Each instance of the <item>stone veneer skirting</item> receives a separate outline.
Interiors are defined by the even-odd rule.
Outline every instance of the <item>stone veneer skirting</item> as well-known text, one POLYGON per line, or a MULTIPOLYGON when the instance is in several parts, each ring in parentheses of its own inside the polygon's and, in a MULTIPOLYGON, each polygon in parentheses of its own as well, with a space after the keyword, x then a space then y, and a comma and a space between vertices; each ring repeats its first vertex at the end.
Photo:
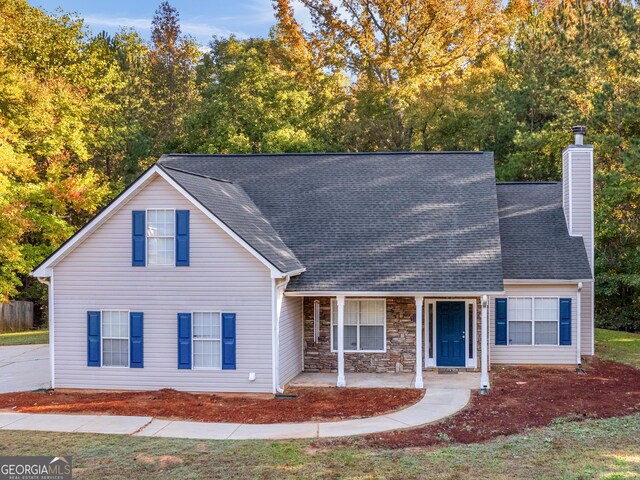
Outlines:
MULTIPOLYGON (((353 353, 345 352, 345 372, 380 373, 415 372, 415 347, 416 343, 415 318, 415 299, 411 297, 391 297, 386 299, 386 351, 378 353, 353 353)), ((303 306, 304 326, 304 371, 309 372, 337 372, 337 353, 331 351, 331 297, 305 297, 303 306), (313 333, 314 327, 313 313, 315 300, 320 302, 320 326, 318 342, 314 342, 313 333)), ((477 316, 476 321, 477 328, 475 341, 477 345, 477 353, 480 358, 480 345, 481 313, 479 298, 476 305, 477 316)), ((479 369, 481 361, 478 357, 477 364, 479 369)), ((423 322, 428 321, 424 317, 423 322)))

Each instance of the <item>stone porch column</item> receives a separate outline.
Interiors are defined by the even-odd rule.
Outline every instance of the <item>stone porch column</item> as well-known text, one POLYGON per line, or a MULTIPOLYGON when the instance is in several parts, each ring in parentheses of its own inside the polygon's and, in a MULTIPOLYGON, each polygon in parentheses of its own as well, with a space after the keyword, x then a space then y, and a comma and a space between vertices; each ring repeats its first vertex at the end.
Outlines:
POLYGON ((338 371, 337 380, 337 387, 345 387, 346 385, 344 366, 344 315, 345 297, 340 295, 336 297, 338 313, 337 338, 338 371))
POLYGON ((489 383, 488 366, 488 305, 489 301, 487 295, 483 295, 481 299, 481 309, 482 307, 481 317, 481 388, 480 392, 484 394, 488 393, 490 387, 489 383))
POLYGON ((422 346, 423 316, 424 296, 415 296, 416 310, 416 369, 415 388, 421 389, 424 388, 423 379, 423 351, 422 346))

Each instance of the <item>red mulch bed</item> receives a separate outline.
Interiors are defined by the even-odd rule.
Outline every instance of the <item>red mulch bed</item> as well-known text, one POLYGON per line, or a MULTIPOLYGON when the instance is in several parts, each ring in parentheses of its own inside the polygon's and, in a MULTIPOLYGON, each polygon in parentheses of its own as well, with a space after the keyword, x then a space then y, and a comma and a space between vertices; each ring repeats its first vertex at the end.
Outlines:
POLYGON ((158 391, 132 392, 93 392, 71 391, 25 392, 0 394, 0 409, 33 413, 84 413, 151 416, 158 418, 177 419, 211 422, 248 423, 253 424, 295 422, 321 420, 325 421, 367 417, 390 412, 410 405, 418 401, 423 395, 423 391, 412 389, 374 389, 301 388, 287 389, 287 394, 294 393, 299 397, 292 399, 277 399, 270 395, 195 394, 166 389, 158 391))
POLYGON ((563 418, 578 420, 589 418, 603 418, 628 415, 640 411, 640 370, 619 363, 596 360, 587 367, 585 375, 579 375, 572 369, 533 367, 492 367, 492 388, 489 395, 473 393, 470 403, 464 410, 447 420, 415 429, 370 435, 357 442, 363 446, 386 448, 397 448, 431 446, 447 443, 475 443, 489 440, 499 436, 516 434, 529 428, 548 426, 554 419, 563 418))

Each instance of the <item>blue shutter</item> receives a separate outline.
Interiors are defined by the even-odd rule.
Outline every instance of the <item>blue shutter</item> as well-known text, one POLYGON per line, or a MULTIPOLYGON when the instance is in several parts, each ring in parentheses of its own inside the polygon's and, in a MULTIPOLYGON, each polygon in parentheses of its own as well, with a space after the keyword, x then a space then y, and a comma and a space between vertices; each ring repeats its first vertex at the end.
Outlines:
POLYGON ((145 250, 146 244, 146 211, 132 211, 132 266, 145 266, 146 262, 146 254, 145 250))
POLYGON ((178 313, 178 369, 192 369, 192 356, 191 352, 192 348, 191 323, 191 313, 178 313))
POLYGON ((143 312, 130 312, 130 368, 143 368, 143 312))
POLYGON ((560 338, 559 345, 571 345, 571 298, 561 298, 560 301, 560 338))
POLYGON ((236 313, 222 313, 222 369, 229 369, 236 370, 236 313))
POLYGON ((507 298, 495 298, 495 345, 507 345, 507 298))
POLYGON ((101 347, 101 315, 99 311, 87 311, 87 337, 88 341, 87 352, 87 366, 100 366, 101 353, 100 355, 101 347))
POLYGON ((189 266, 189 220, 190 214, 189 210, 176 210, 176 258, 175 256, 176 266, 189 266))

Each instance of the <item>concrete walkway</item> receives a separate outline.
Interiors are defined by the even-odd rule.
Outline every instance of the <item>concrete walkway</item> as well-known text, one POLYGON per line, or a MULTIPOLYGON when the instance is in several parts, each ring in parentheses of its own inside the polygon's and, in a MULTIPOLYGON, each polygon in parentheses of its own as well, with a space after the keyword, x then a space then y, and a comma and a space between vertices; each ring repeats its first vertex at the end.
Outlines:
POLYGON ((5 393, 21 391, 30 391, 42 388, 50 388, 49 345, 36 344, 34 345, 4 346, 0 347, 0 393, 5 393))
POLYGON ((281 424, 259 424, 213 423, 162 420, 149 417, 94 415, 38 414, 0 412, 0 430, 25 430, 67 432, 81 432, 115 434, 126 434, 138 436, 228 440, 267 439, 290 439, 340 437, 367 434, 415 427, 440 420, 457 412, 469 402, 470 390, 466 388, 447 388, 435 387, 428 388, 423 398, 415 404, 397 412, 369 418, 329 422, 316 422, 281 424))

